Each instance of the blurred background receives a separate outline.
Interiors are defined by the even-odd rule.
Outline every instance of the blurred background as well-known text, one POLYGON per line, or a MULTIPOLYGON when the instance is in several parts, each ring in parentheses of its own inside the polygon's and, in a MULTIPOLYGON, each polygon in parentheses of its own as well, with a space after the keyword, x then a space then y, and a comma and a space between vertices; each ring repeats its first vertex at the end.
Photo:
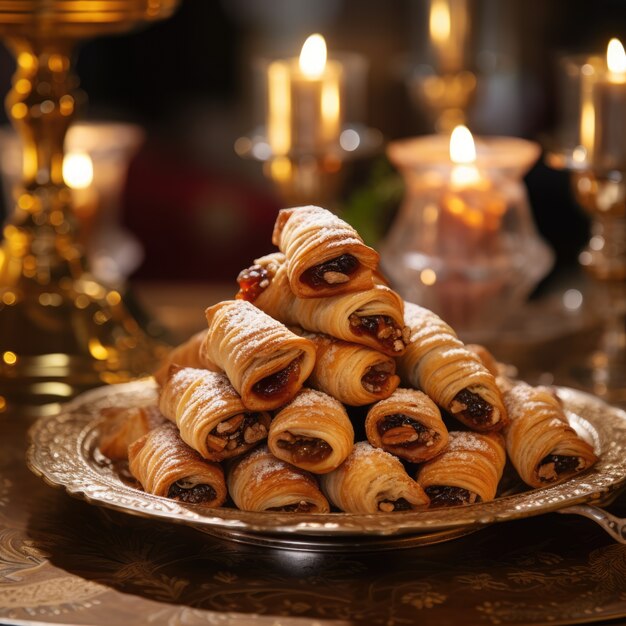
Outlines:
MULTIPOLYGON (((255 124, 254 60, 273 55, 297 56, 305 38, 314 31, 325 35, 329 52, 348 51, 363 55, 368 65, 363 122, 382 132, 385 141, 434 131, 431 120, 410 91, 410 76, 432 58, 428 43, 428 2, 424 0, 315 0, 223 0, 219 2, 184 0, 176 15, 143 31, 119 37, 102 37, 82 44, 76 65, 85 97, 80 117, 89 120, 116 120, 138 124, 145 132, 145 140, 132 158, 120 203, 119 218, 141 246, 141 262, 133 260, 132 277, 143 280, 232 281, 245 263, 268 250, 272 223, 282 201, 256 161, 241 159, 232 148, 237 138, 249 132, 255 124)), ((468 115, 468 126, 479 135, 514 135, 544 142, 556 128, 559 113, 556 92, 557 59, 563 52, 601 52, 620 25, 626 24, 626 4, 618 0, 552 0, 548 2, 476 0, 467 3, 471 20, 465 57, 469 68, 480 76, 468 115)), ((556 252, 556 263, 549 277, 576 266, 576 258, 587 237, 587 219, 572 200, 568 173, 550 170, 540 160, 525 178, 537 226, 556 252)), ((400 180, 384 158, 384 141, 378 150, 351 164, 339 200, 343 208, 373 213, 372 238, 382 235, 401 199, 400 180)), ((0 92, 7 94, 15 62, 4 49, 0 55, 0 92)))

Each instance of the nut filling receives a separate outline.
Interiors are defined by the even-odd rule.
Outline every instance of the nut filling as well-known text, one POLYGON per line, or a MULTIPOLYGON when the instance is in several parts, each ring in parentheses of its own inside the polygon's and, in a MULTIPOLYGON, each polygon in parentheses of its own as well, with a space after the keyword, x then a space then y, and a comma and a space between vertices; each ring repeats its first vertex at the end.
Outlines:
POLYGON ((291 387, 292 383, 297 380, 300 374, 300 364, 303 358, 302 354, 301 356, 294 360, 285 368, 262 379, 253 385, 252 389, 255 394, 264 398, 271 398, 281 394, 287 389, 291 387))
POLYGON ((216 492, 212 486, 205 484, 197 484, 190 487, 184 487, 179 483, 186 481, 177 481, 171 485, 168 491, 167 497, 182 502, 196 504, 213 501, 216 497, 216 492))
POLYGON ((368 369, 361 379, 361 383, 364 389, 370 393, 379 393, 385 389, 388 383, 389 378, 392 373, 392 367, 388 364, 384 363, 382 364, 377 364, 369 368, 368 369))
POLYGON ((400 352, 405 348, 409 341, 409 335, 410 331, 408 327, 400 328, 391 317, 383 315, 360 316, 353 312, 349 317, 350 330, 358 336, 367 334, 376 339, 380 345, 390 351, 396 352, 400 352))
POLYGON ((396 500, 383 500, 378 503, 378 507, 381 512, 386 512, 407 511, 413 509, 412 505, 404 498, 399 498, 396 500))
POLYGON ((576 456, 548 455, 540 461, 537 472, 539 479, 544 482, 550 482, 558 479, 563 474, 579 471, 584 467, 584 463, 581 458, 576 456))
POLYGON ((211 430, 210 434, 222 440, 223 445, 220 449, 233 450, 243 445, 249 445, 257 442, 263 439, 267 436, 267 428, 259 421, 260 413, 242 413, 220 423, 211 430))
POLYGON ((332 447, 325 441, 318 438, 295 435, 286 430, 277 442, 278 447, 291 453, 293 463, 314 463, 324 461, 332 452, 332 447))
POLYGON ((435 485, 424 488, 424 490, 429 497, 431 507, 443 507, 464 505, 476 503, 482 501, 479 495, 464 488, 453 486, 443 486, 435 485))
POLYGON ((344 284, 349 281, 351 277, 357 270, 360 264, 357 258, 349 254, 343 254, 343 255, 307 269, 300 277, 300 281, 311 287, 325 287, 344 284))
POLYGON ((259 265, 254 265, 241 271, 237 278, 240 289, 235 299, 242 299, 253 303, 263 290, 268 287, 271 281, 272 277, 266 268, 259 265))
POLYGON ((466 389, 463 389, 455 396, 450 405, 450 412, 455 415, 461 415, 461 416, 477 425, 486 425, 494 423, 493 406, 487 402, 477 394, 466 389))
POLYGON ((267 509, 267 511, 287 512, 306 513, 310 512, 315 510, 315 506, 313 503, 305 501, 300 501, 300 502, 291 504, 281 507, 272 507, 267 509))
POLYGON ((439 434, 431 429, 426 428, 423 424, 404 414, 392 414, 387 416, 376 425, 383 445, 397 447, 411 447, 424 446, 428 447, 432 446, 439 437, 439 434))

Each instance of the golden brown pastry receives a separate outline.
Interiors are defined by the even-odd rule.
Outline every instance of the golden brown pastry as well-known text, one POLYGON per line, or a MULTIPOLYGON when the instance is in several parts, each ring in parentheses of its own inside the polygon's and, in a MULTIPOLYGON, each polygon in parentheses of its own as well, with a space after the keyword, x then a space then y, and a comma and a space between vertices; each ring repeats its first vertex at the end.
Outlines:
POLYGON ((105 419, 102 424, 99 441, 99 448, 102 454, 112 460, 126 460, 128 456, 128 446, 133 442, 152 430, 166 422, 166 419, 155 405, 125 408, 110 408, 102 410, 102 414, 105 419))
POLYGON ((275 224, 272 241, 286 256, 289 283, 294 294, 301 298, 314 297, 324 297, 350 291, 366 290, 373 287, 372 272, 378 267, 379 255, 375 250, 365 245, 359 235, 351 226, 331 212, 318 206, 305 206, 296 208, 283 209, 279 213, 275 224))
POLYGON ((501 373, 504 366, 498 362, 492 353, 484 346, 480 344, 466 344, 465 347, 476 355, 491 374, 497 378, 501 373))
POLYGON ((243 300, 230 300, 221 302, 207 309, 206 313, 209 329, 200 351, 201 357, 220 366, 225 372, 234 387, 240 395, 243 403, 249 410, 268 410, 278 408, 293 398, 311 372, 315 362, 315 347, 312 342, 292 332, 283 325, 250 303, 243 300))
POLYGON ((466 348, 449 326, 434 313, 427 309, 411 303, 405 303, 405 321, 410 329, 410 342, 406 352, 398 359, 398 372, 407 385, 423 390, 442 408, 473 430, 484 431, 494 431, 502 428, 507 420, 505 407, 494 377, 475 354, 466 348))
POLYGON ((503 385, 503 396, 510 419, 510 423, 505 430, 506 446, 509 458, 524 482, 533 487, 540 487, 560 482, 590 467, 596 462, 597 458, 591 445, 581 438, 569 424, 559 399, 549 387, 534 387, 522 382, 503 385))
POLYGON ((394 391, 401 380, 395 373, 396 364, 394 359, 368 347, 340 340, 325 334, 304 332, 304 336, 312 341, 316 347, 316 363, 306 384, 330 395, 343 403, 352 406, 360 406, 372 403, 387 397, 394 391))
POLYGON ((273 456, 266 446, 261 446, 245 456, 235 460, 227 471, 227 480, 228 490, 235 505, 241 510, 258 512, 267 511, 278 511, 308 513, 326 513, 330 511, 329 503, 321 492, 316 479, 312 474, 291 465, 273 456))
POLYGON ((428 505, 429 499, 419 485, 409 476, 398 458, 378 448, 374 448, 367 442, 357 442, 351 454, 341 466, 332 472, 321 476, 322 490, 333 504, 343 511, 350 513, 365 513, 388 512, 421 509, 428 505))
POLYGON ((270 419, 268 412, 247 410, 237 393, 224 374, 191 368, 182 368, 171 366, 169 375, 160 393, 159 406, 162 413, 178 426, 182 440, 207 459, 217 461, 241 455, 267 437, 270 419))
POLYGON ((173 364, 183 367, 189 367, 202 369, 206 369, 212 371, 220 371, 219 367, 200 355, 200 347, 204 340, 207 334, 207 330, 203 329, 178 346, 171 350, 154 374, 154 377, 159 385, 163 385, 168 375, 169 367, 173 364))
POLYGON ((269 450, 274 456, 300 468, 318 474, 327 473, 337 468, 351 452, 354 442, 354 430, 345 409, 341 403, 325 393, 311 389, 302 389, 297 396, 276 414, 270 425, 268 440, 269 450))
POLYGON ((275 253, 256 260, 254 265, 240 273, 238 280, 241 289, 236 298, 248 300, 274 318, 288 325, 299 326, 310 331, 324 333, 343 340, 367 346, 391 356, 398 356, 404 352, 409 336, 403 320, 403 302, 397 294, 386 286, 377 284, 369 290, 320 298, 298 298, 291 292, 284 255, 275 253))
POLYGON ((170 498, 178 501, 216 507, 221 506, 226 499, 227 493, 223 470, 219 464, 206 461, 196 452, 183 442, 179 436, 174 424, 166 423, 131 444, 129 451, 129 469, 142 486, 145 491, 154 495, 170 498))
POLYGON ((464 505, 492 500, 496 494, 498 484, 501 478, 506 460, 503 437, 498 433, 479 433, 467 431, 451 431, 449 435, 449 443, 442 453, 422 465, 418 472, 417 480, 430 499, 431 507, 464 505))
POLYGON ((433 401, 423 392, 411 389, 396 389, 391 396, 374 404, 368 412, 365 422, 366 435, 368 440, 373 446, 384 450, 411 462, 417 463, 425 461, 435 456, 447 445, 448 439, 447 429, 442 419, 440 411, 433 401))

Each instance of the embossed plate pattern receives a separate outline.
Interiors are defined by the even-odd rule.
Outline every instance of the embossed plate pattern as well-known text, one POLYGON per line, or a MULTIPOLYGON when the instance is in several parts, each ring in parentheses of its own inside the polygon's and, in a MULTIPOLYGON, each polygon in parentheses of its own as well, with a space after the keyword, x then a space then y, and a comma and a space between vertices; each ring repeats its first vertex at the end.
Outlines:
POLYGON ((600 458, 591 470, 562 484, 500 497, 493 501, 461 507, 413 512, 366 514, 331 513, 318 515, 287 513, 252 513, 230 508, 210 508, 182 503, 151 495, 126 484, 112 467, 103 461, 97 450, 101 409, 108 407, 128 407, 147 403, 156 399, 156 386, 150 378, 128 383, 99 388, 85 393, 66 405, 59 415, 40 419, 31 429, 27 462, 31 470, 52 485, 65 488, 70 494, 84 499, 91 503, 142 516, 193 526, 206 532, 241 541, 254 541, 255 536, 261 545, 297 546, 299 542, 310 550, 317 540, 323 546, 355 543, 366 547, 377 538, 387 544, 395 537, 399 544, 405 544, 409 535, 415 537, 415 543, 429 543, 459 536, 484 525, 556 511, 572 505, 608 501, 626 482, 626 413, 584 393, 566 388, 558 388, 572 426, 592 442, 600 458))

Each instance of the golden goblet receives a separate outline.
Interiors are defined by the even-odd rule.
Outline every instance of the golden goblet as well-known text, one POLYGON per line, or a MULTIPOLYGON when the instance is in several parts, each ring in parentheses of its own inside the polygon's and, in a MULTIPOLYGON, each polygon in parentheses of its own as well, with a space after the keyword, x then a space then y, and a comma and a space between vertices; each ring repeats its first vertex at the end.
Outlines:
POLYGON ((171 15, 179 0, 0 0, 0 35, 17 60, 12 89, 6 99, 7 111, 23 143, 23 173, 21 185, 15 192, 15 210, 4 230, 4 239, 0 253, 0 411, 19 405, 27 413, 40 413, 56 411, 59 402, 89 387, 104 383, 121 381, 150 372, 165 347, 148 336, 129 312, 120 293, 97 282, 86 270, 83 252, 77 242, 70 190, 64 184, 62 172, 64 138, 75 112, 75 90, 78 82, 72 70, 72 53, 77 42, 90 37, 123 32, 171 15))

